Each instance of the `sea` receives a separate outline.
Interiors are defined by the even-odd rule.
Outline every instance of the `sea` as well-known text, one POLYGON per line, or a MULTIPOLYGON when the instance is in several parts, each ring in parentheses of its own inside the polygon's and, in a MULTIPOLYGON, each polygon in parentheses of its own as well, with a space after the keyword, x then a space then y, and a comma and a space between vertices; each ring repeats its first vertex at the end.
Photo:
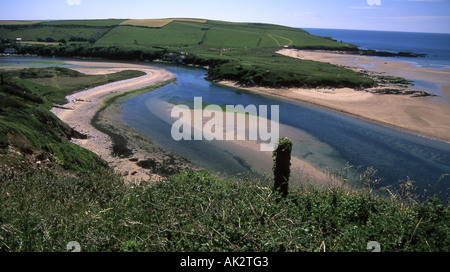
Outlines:
POLYGON ((421 54, 426 54, 426 56, 417 58, 395 57, 396 60, 412 62, 415 66, 440 70, 446 70, 450 69, 450 34, 434 33, 401 32, 389 31, 379 31, 357 30, 307 28, 306 28, 303 29, 314 35, 331 37, 335 40, 353 44, 362 49, 369 49, 392 52, 411 52, 421 54))

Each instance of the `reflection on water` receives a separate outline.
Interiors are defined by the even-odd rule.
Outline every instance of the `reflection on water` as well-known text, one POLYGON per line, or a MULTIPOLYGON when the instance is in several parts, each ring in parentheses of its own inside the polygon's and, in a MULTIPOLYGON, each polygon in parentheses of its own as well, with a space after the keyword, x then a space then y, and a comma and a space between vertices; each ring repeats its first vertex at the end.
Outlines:
POLYGON ((322 169, 342 169, 346 162, 364 169, 373 165, 378 171, 377 176, 382 178, 384 186, 409 178, 416 181, 416 185, 421 189, 427 188, 427 184, 433 184, 435 190, 446 191, 449 181, 435 185, 441 175, 450 172, 450 144, 380 126, 330 111, 303 104, 274 99, 244 91, 216 85, 204 80, 205 70, 176 66, 163 66, 177 76, 177 83, 168 85, 158 90, 131 99, 124 103, 122 119, 132 127, 151 138, 154 142, 214 171, 234 174, 251 170, 271 172, 271 163, 265 156, 251 156, 244 148, 237 150, 220 141, 173 141, 170 134, 171 124, 167 104, 161 102, 182 103, 193 101, 196 96, 202 97, 204 103, 219 105, 280 105, 280 122, 282 126, 280 137, 289 136, 294 142, 293 156, 305 160, 322 169), (254 160, 243 159, 246 155, 254 160))

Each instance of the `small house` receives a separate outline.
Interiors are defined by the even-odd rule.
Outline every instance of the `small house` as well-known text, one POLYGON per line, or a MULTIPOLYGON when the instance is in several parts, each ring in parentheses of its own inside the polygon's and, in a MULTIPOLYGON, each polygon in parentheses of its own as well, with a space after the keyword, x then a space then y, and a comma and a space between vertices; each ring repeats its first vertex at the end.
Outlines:
POLYGON ((167 61, 173 61, 177 58, 177 54, 172 53, 168 53, 165 57, 164 55, 164 60, 167 61))

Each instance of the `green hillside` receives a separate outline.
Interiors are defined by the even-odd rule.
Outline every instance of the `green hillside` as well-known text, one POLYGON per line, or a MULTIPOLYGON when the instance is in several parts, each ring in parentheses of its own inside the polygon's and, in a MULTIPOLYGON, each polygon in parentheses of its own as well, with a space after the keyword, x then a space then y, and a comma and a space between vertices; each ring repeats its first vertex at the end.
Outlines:
POLYGON ((247 86, 286 87, 348 87, 357 88, 374 86, 375 82, 371 79, 348 69, 325 63, 307 61, 289 58, 274 53, 279 49, 287 47, 310 49, 349 50, 357 50, 356 46, 312 35, 301 29, 278 25, 257 23, 238 23, 198 19, 160 19, 138 20, 109 19, 104 20, 55 21, 26 23, 22 22, 0 21, 0 36, 4 48, 13 46, 21 53, 25 54, 29 53, 47 56, 76 57, 88 57, 140 61, 150 61, 161 60, 209 67, 208 78, 215 81, 231 80, 247 86), (38 44, 37 41, 53 42, 53 44, 38 44), (15 42, 16 38, 21 38, 23 42, 15 42))
POLYGON ((201 45, 210 47, 227 48, 241 48, 245 47, 250 48, 282 47, 286 45, 302 47, 307 46, 340 47, 353 47, 352 45, 340 43, 312 35, 300 29, 268 24, 248 23, 234 23, 217 21, 195 22, 186 22, 177 20, 169 23, 161 28, 122 26, 116 27, 95 43, 101 45, 132 45, 137 43, 141 45, 170 46, 194 46, 201 45))
POLYGON ((95 43, 98 45, 127 45, 132 46, 136 44, 150 46, 173 46, 196 45, 202 38, 203 34, 201 29, 193 28, 189 28, 181 24, 175 23, 171 23, 171 24, 159 29, 155 28, 138 27, 130 26, 120 26, 116 27, 95 43))
POLYGON ((17 38, 21 38, 23 42, 41 41, 50 38, 56 41, 64 40, 69 41, 72 37, 81 38, 85 40, 95 40, 99 39, 116 25, 124 20, 88 20, 84 21, 55 21, 41 22, 26 24, 14 24, 14 21, 0 21, 0 37, 3 42, 10 40, 14 40, 17 38))
POLYGON ((39 38, 44 39, 50 36, 56 40, 64 39, 68 41, 72 37, 80 37, 96 40, 96 45, 133 45, 137 43, 141 45, 152 46, 196 46, 200 45, 224 48, 228 47, 239 48, 246 47, 251 48, 282 47, 286 45, 301 47, 310 46, 335 47, 355 47, 352 45, 341 43, 312 35, 301 29, 269 24, 253 23, 237 23, 208 20, 184 19, 166 19, 166 24, 161 27, 145 27, 143 21, 148 21, 147 25, 151 26, 153 21, 162 21, 160 20, 134 20, 140 23, 133 25, 132 20, 115 19, 107 20, 80 20, 46 21, 27 24, 17 21, 16 25, 13 21, 0 21, 0 36, 1 40, 21 38, 25 41, 35 41, 39 38))
POLYGON ((116 26, 126 20, 123 19, 109 19, 105 20, 66 20, 52 21, 42 22, 39 24, 44 25, 49 25, 63 27, 68 26, 72 26, 77 25, 83 27, 111 27, 116 26))

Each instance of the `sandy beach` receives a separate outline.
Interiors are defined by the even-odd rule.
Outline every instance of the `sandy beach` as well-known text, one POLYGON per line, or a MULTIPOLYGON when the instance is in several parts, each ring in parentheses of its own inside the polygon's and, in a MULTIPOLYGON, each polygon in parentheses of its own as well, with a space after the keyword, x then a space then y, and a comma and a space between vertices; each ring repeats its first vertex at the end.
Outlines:
MULTIPOLYGON (((111 152, 113 143, 108 135, 102 133, 94 128, 91 124, 91 119, 103 103, 104 99, 112 95, 151 86, 168 80, 174 78, 174 75, 162 69, 145 66, 116 63, 109 63, 106 65, 114 68, 100 68, 105 66, 105 63, 99 62, 88 62, 89 68, 73 68, 77 71, 88 74, 101 74, 112 73, 124 70, 137 70, 145 72, 147 74, 140 77, 112 83, 75 93, 67 97, 68 103, 62 106, 67 109, 59 108, 53 108, 51 111, 63 121, 79 132, 87 136, 87 139, 72 139, 73 142, 95 153, 105 160, 116 172, 124 175, 128 181, 137 180, 159 180, 160 176, 153 173, 139 166, 128 158, 121 158, 112 156, 111 152)), ((144 154, 138 150, 135 150, 134 158, 145 159, 146 154, 144 154)), ((86 65, 86 62, 80 62, 72 61, 66 63, 76 65, 86 65)), ((117 118, 117 116, 111 115, 111 118, 117 118)), ((150 141, 146 145, 153 145, 150 141)), ((119 121, 116 125, 120 125, 119 121)))
POLYGON ((263 94, 291 100, 295 100, 308 103, 347 114, 362 119, 398 129, 449 142, 450 138, 450 103, 448 99, 450 95, 450 71, 440 71, 417 67, 411 63, 386 60, 379 58, 332 53, 287 49, 283 49, 277 53, 296 58, 327 62, 337 65, 345 66, 351 69, 359 71, 367 71, 411 79, 424 80, 438 84, 441 90, 442 97, 414 97, 407 95, 399 95, 377 94, 367 90, 356 90, 348 88, 322 89, 302 89, 298 88, 282 89, 275 89, 260 87, 243 88, 232 82, 222 81, 221 84, 263 94))

